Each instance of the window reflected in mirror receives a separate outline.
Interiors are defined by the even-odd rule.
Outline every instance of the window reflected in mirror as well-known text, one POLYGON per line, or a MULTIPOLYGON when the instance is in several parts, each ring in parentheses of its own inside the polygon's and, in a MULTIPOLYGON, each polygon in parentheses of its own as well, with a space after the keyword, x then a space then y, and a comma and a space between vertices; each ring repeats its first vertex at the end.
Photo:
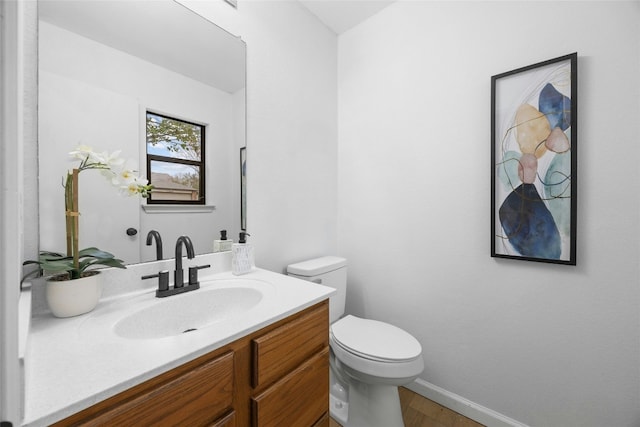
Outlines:
POLYGON ((147 111, 146 118, 146 135, 147 179, 154 188, 147 203, 176 204, 205 204, 206 199, 205 186, 205 126, 152 112, 147 111))

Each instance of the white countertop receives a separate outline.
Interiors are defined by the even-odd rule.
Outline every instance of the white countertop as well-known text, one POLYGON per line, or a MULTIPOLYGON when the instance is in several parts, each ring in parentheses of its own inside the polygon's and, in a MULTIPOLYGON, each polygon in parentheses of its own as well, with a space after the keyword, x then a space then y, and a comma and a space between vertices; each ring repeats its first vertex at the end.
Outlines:
POLYGON ((63 319, 56 318, 49 314, 38 314, 32 319, 27 352, 26 390, 24 426, 44 426, 65 418, 96 403, 227 344, 327 298, 335 291, 330 288, 257 268, 247 275, 235 276, 228 272, 211 275, 200 274, 201 290, 214 285, 218 279, 250 279, 257 285, 270 288, 263 300, 253 309, 243 314, 185 334, 153 339, 134 339, 122 338, 113 332, 112 326, 134 307, 139 307, 142 300, 155 300, 155 287, 102 299, 94 311, 85 315, 63 319))

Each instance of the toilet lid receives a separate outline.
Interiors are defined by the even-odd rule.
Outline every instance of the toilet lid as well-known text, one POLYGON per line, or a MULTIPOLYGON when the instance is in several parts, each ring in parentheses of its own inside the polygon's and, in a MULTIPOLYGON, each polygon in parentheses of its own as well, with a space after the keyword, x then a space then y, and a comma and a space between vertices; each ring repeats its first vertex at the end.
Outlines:
POLYGON ((417 339, 405 331, 395 326, 379 321, 359 318, 351 315, 347 315, 331 325, 331 332, 335 342, 349 352, 356 354, 368 359, 391 362, 398 362, 412 360, 420 356, 422 349, 417 339))

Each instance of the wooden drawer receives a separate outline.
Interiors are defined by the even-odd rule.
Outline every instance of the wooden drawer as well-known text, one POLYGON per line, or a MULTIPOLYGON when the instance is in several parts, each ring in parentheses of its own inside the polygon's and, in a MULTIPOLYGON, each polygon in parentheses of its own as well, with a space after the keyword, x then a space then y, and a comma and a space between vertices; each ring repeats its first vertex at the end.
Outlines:
MULTIPOLYGON (((235 412, 231 412, 231 413, 217 420, 207 427, 236 427, 236 421, 235 412)), ((327 426, 328 427, 328 423, 327 426)))
POLYGON ((325 412, 319 420, 315 423, 313 427, 330 427, 330 416, 328 412, 325 412))
POLYGON ((252 340, 252 384, 254 388, 267 385, 279 379, 297 367, 312 355, 328 346, 328 300, 314 309, 278 328, 266 334, 252 340))
POLYGON ((132 398, 113 406, 93 407, 61 422, 60 425, 103 426, 109 425, 114 426, 120 425, 143 426, 178 425, 201 426, 215 425, 227 427, 235 425, 232 407, 234 390, 233 386, 234 352, 228 352, 162 384, 151 388, 144 383, 133 389, 132 398), (221 418, 226 412, 230 414, 221 418))
POLYGON ((323 425, 322 421, 327 412, 329 396, 329 348, 325 347, 324 349, 262 393, 256 397, 252 398, 252 415, 254 427, 276 427, 289 426, 310 427, 316 425, 323 425))

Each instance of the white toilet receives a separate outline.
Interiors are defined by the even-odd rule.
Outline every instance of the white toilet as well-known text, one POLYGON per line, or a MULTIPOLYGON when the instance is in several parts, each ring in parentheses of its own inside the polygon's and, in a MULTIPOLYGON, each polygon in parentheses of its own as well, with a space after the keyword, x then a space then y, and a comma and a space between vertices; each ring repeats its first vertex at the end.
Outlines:
POLYGON ((345 427, 402 427, 403 423, 397 387, 412 382, 424 369, 421 345, 414 337, 405 331, 390 324, 349 315, 344 317, 347 276, 346 272, 347 266, 346 259, 333 256, 327 256, 289 265, 286 270, 289 275, 337 289, 337 294, 330 298, 330 343, 331 351, 330 408, 331 416, 345 427))

